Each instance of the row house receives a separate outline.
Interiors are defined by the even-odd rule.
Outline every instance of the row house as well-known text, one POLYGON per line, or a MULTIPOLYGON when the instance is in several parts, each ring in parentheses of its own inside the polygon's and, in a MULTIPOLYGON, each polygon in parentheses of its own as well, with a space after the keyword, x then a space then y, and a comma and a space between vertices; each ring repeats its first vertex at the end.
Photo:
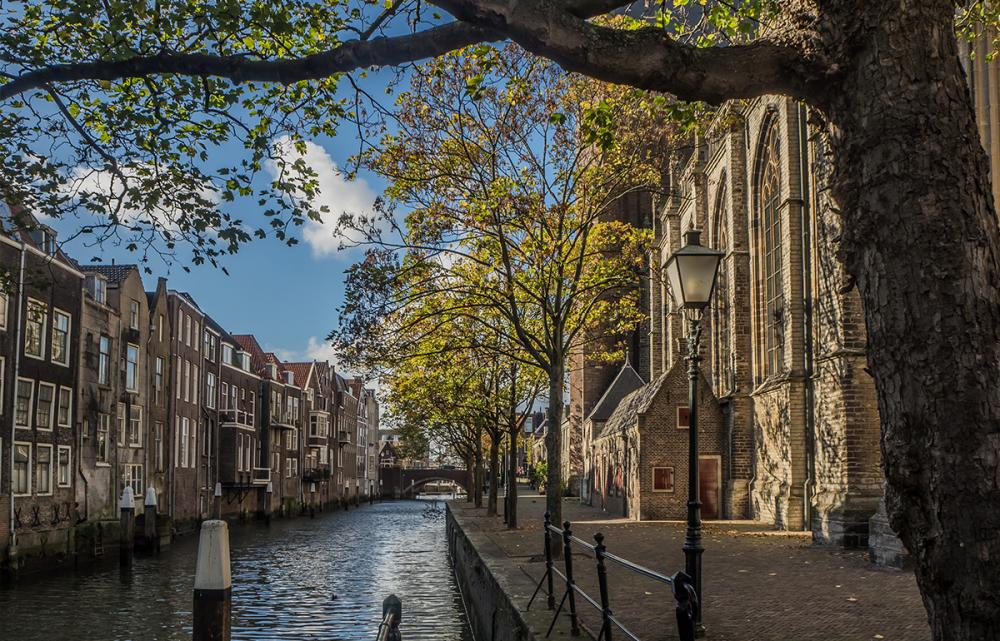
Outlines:
MULTIPOLYGON (((79 517, 76 503, 75 472, 79 452, 75 435, 82 299, 84 274, 58 248, 54 232, 42 225, 13 221, 18 228, 31 227, 32 231, 0 236, 0 264, 3 268, 0 292, 0 473, 0 536, 5 566, 16 568, 34 558, 56 559, 74 553, 72 530, 79 517)), ((20 216, 5 210, 5 221, 20 216)))
MULTIPOLYGON (((0 234, 0 553, 0 569, 16 571, 73 558, 98 556, 120 540, 119 516, 123 491, 130 487, 139 506, 150 489, 156 498, 160 543, 213 517, 238 518, 261 514, 296 515, 308 508, 359 501, 377 491, 378 406, 373 392, 356 379, 348 383, 327 361, 286 363, 262 349, 254 335, 229 333, 187 293, 171 289, 163 277, 147 292, 138 265, 120 264, 80 266, 60 250, 54 232, 31 218, 21 221, 5 210, 5 220, 32 231, 0 234)), ((143 532, 141 509, 136 533, 143 532)))

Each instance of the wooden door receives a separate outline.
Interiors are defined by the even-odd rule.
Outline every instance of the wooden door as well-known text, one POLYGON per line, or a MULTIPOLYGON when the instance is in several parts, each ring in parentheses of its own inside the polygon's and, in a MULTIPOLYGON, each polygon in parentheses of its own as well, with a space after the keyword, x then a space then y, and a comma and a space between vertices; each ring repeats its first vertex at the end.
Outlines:
POLYGON ((701 508, 702 519, 719 519, 721 512, 721 461, 719 456, 701 456, 699 460, 699 477, 701 508))

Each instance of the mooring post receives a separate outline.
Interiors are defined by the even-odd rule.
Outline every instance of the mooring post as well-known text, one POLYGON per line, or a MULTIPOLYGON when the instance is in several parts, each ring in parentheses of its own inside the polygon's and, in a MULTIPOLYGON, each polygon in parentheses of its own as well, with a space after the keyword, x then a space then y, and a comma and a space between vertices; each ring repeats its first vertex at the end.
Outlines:
POLYGON ((311 483, 310 492, 311 495, 309 513, 310 511, 310 518, 315 518, 316 487, 315 482, 311 483))
POLYGON ((133 560, 134 550, 134 533, 135 503, 133 493, 131 486, 126 486, 123 491, 120 503, 120 561, 123 566, 131 566, 133 560))
POLYGON ((213 496, 216 519, 222 519, 222 489, 221 482, 216 482, 214 489, 213 496))
POLYGON ((157 535, 157 504, 156 491, 154 487, 149 486, 146 492, 144 502, 144 538, 147 549, 159 552, 159 539, 157 535))
POLYGON ((268 481, 265 491, 265 497, 264 514, 265 524, 269 526, 271 523, 271 504, 273 489, 272 481, 268 481))
POLYGON ((383 602, 383 620, 379 632, 378 639, 388 641, 401 641, 402 637, 399 629, 402 613, 402 604, 400 599, 393 594, 387 597, 383 602))
POLYGON ((228 524, 222 520, 207 520, 202 524, 199 541, 193 599, 193 641, 230 641, 231 633, 230 623, 231 605, 231 575, 228 524))

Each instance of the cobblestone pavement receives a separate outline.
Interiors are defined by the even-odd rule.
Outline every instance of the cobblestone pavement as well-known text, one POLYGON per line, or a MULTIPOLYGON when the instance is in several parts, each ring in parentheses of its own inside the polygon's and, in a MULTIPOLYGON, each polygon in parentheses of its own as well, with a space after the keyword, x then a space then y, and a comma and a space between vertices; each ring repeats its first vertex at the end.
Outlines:
MULTIPOLYGON (((874 567, 863 551, 847 551, 813 545, 808 534, 770 532, 764 524, 744 522, 707 522, 703 530, 703 568, 706 638, 715 641, 860 641, 873 639, 888 641, 930 641, 930 631, 913 573, 874 567)), ((676 522, 638 522, 612 518, 600 510, 567 499, 562 518, 571 520, 574 535, 589 542, 597 531, 603 532, 608 551, 667 575, 683 569, 684 524, 676 522)), ((673 599, 668 587, 611 564, 608 569, 611 610, 641 641, 661 641, 676 638, 673 599)), ((486 511, 457 503, 469 517, 474 515, 483 529, 536 581, 544 572, 542 529, 545 497, 526 492, 518 501, 520 529, 510 532, 499 518, 486 517, 486 511)), ((593 554, 581 549, 573 555, 577 584, 597 600, 598 592, 593 554)), ((580 598, 577 605, 586 628, 599 632, 600 617, 580 598)), ((627 638, 616 630, 613 639, 627 638)), ((557 580, 557 600, 561 596, 557 580)))

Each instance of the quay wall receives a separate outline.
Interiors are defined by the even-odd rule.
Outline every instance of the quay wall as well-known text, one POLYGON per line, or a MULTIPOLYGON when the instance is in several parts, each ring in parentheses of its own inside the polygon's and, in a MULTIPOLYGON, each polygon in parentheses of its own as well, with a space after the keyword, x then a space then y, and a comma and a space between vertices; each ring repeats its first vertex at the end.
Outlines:
MULTIPOLYGON (((552 615, 545 605, 545 594, 540 593, 529 612, 524 609, 537 585, 515 560, 509 558, 493 540, 479 528, 475 518, 469 518, 462 508, 454 509, 450 502, 447 507, 446 522, 449 551, 455 570, 456 579, 469 617, 469 622, 477 641, 543 641, 552 615)), ((567 618, 561 616, 548 640, 566 641, 582 637, 571 637, 567 618)))

